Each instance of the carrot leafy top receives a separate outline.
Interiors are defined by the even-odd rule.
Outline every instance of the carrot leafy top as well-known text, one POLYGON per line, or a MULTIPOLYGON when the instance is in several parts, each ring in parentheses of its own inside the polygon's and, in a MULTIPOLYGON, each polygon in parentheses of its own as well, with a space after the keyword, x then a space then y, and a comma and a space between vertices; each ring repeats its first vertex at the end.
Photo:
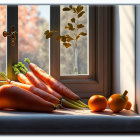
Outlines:
POLYGON ((28 57, 23 60, 29 64, 30 64, 30 59, 28 57))
POLYGON ((0 77, 1 75, 4 79, 8 80, 8 78, 4 72, 0 72, 0 77))
POLYGON ((28 71, 28 70, 25 65, 21 62, 18 62, 18 64, 15 64, 13 67, 14 70, 16 75, 20 73, 26 74, 28 71))
POLYGON ((17 64, 12 67, 15 73, 15 75, 18 75, 20 72, 18 69, 19 66, 17 64))

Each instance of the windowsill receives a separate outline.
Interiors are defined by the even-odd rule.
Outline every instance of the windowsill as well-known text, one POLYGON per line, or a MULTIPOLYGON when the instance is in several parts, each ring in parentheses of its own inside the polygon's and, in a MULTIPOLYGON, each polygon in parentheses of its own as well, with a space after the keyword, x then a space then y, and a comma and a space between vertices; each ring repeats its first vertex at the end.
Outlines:
POLYGON ((125 110, 120 113, 113 114, 108 109, 104 112, 100 113, 93 113, 89 110, 82 111, 82 110, 59 110, 52 113, 38 113, 32 112, 34 113, 26 112, 5 111, 0 111, 0 132, 1 134, 6 133, 18 133, 16 134, 23 133, 33 134, 44 133, 99 133, 97 132, 104 133, 109 133, 107 132, 115 133, 119 133, 140 132, 140 116, 131 111, 129 111, 125 110))

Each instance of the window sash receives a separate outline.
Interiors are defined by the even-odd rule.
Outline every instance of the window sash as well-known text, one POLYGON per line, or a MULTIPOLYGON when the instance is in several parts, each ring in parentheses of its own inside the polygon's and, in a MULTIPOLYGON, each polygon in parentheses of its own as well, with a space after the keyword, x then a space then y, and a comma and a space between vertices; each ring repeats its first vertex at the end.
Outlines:
MULTIPOLYGON (((110 31, 109 31, 111 27, 111 7, 106 7, 100 6, 96 7, 94 6, 90 6, 89 9, 89 30, 90 28, 89 37, 89 74, 88 76, 84 75, 72 76, 60 76, 60 43, 59 43, 55 41, 55 37, 51 38, 51 44, 50 51, 51 53, 52 51, 50 61, 51 59, 51 75, 53 76, 64 84, 71 89, 76 93, 82 98, 88 98, 95 93, 96 94, 102 94, 105 96, 109 96, 109 91, 110 91, 109 87, 110 83, 110 61, 111 61, 110 57, 110 53, 111 41, 110 42, 111 35, 110 31)), ((58 36, 60 33, 60 10, 59 6, 56 7, 52 6, 51 9, 51 14, 52 12, 51 19, 51 30, 58 30, 58 36)))
POLYGON ((7 74, 8 78, 13 80, 17 80, 16 76, 15 75, 13 69, 12 71, 12 66, 16 63, 18 63, 18 6, 16 5, 10 6, 12 5, 8 6, 7 7, 7 31, 10 32, 11 30, 11 26, 14 25, 15 25, 15 29, 17 33, 16 36, 15 45, 13 48, 11 45, 11 41, 10 37, 7 37, 7 74))
MULTIPOLYGON (((17 80, 17 79, 12 69, 12 65, 18 62, 18 34, 16 34, 16 38, 15 45, 13 48, 11 45, 11 41, 10 37, 6 37, 7 39, 7 50, 6 61, 7 59, 6 66, 6 71, 8 78, 13 80, 17 80)), ((11 30, 11 26, 14 25, 15 25, 15 29, 17 33, 18 31, 18 6, 16 5, 7 5, 7 32, 10 32, 11 30)), ((0 81, 0 85, 5 83, 4 81, 0 81)))
MULTIPOLYGON (((110 31, 111 27, 111 7, 107 7, 99 6, 98 7, 90 5, 89 10, 89 26, 90 30, 89 35, 89 75, 87 76, 83 75, 79 76, 60 76, 60 42, 56 42, 55 40, 55 36, 52 37, 50 41, 50 74, 54 77, 59 80, 76 93, 82 98, 88 99, 91 95, 96 94, 102 94, 105 96, 109 96, 110 86, 111 68, 110 63, 111 59, 110 58, 111 36, 112 36, 110 31)), ((16 47, 12 47, 9 45, 10 40, 11 39, 7 38, 8 45, 7 46, 7 69, 8 77, 13 80, 16 80, 16 76, 14 74, 12 70, 12 65, 18 62, 18 35, 16 35, 16 47)), ((57 5, 53 6, 52 4, 51 9, 51 25, 50 30, 58 30, 57 35, 61 34, 60 33, 60 6, 57 5)), ((8 20, 7 25, 8 29, 10 29, 9 27, 14 24, 16 27, 16 31, 18 31, 18 6, 8 6, 8 20)))
MULTIPOLYGON (((95 62, 93 56, 95 56, 95 47, 94 43, 95 41, 92 32, 89 32, 89 54, 89 73, 88 75, 84 75, 68 76, 60 76, 60 42, 56 42, 54 35, 51 39, 50 47, 51 45, 50 52, 50 65, 51 69, 50 71, 51 75, 58 79, 58 80, 67 79, 86 79, 93 78, 93 77, 95 74, 95 62), (55 59, 54 57, 55 55, 55 59)), ((57 30, 57 35, 60 35, 60 6, 51 6, 51 25, 51 30, 57 30)), ((89 28, 90 26, 91 30, 95 30, 93 25, 94 21, 94 15, 92 15, 94 8, 93 9, 90 5, 89 12, 89 28)))

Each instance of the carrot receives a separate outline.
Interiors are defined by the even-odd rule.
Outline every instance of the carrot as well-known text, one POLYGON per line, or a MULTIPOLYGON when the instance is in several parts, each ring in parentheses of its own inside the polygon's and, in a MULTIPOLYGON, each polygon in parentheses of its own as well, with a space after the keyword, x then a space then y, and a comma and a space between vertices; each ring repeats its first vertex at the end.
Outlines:
MULTIPOLYGON (((78 107, 79 106, 74 105, 71 103, 62 98, 62 96, 57 92, 47 85, 37 77, 31 72, 28 71, 28 70, 22 62, 17 62, 19 63, 13 66, 19 69, 18 70, 24 74, 25 74, 28 79, 34 86, 43 90, 53 95, 59 99, 61 100, 61 104, 66 105, 64 106, 72 108, 77 109, 78 107)), ((81 109, 83 108, 81 108, 79 107, 81 109)))
MULTIPOLYGON (((63 98, 62 97, 62 96, 47 85, 37 77, 31 72, 29 72, 25 66, 23 66, 25 65, 20 63, 22 62, 17 63, 19 64, 18 67, 19 68, 22 73, 23 71, 24 76, 25 74, 26 76, 33 86, 34 85, 36 87, 41 89, 47 92, 48 92, 48 93, 53 95, 59 99, 63 98), (19 66, 20 64, 20 68, 19 66)), ((14 68, 17 68, 17 65, 14 65, 14 68)))
POLYGON ((52 95, 40 89, 35 87, 36 86, 31 85, 23 84, 19 82, 12 81, 9 79, 7 77, 4 72, 0 72, 0 75, 6 79, 8 83, 24 89, 27 90, 36 95, 39 96, 45 100, 51 102, 56 105, 60 103, 61 101, 59 99, 52 95))
POLYGON ((31 83, 25 75, 21 73, 20 72, 18 69, 19 68, 13 67, 15 74, 16 76, 17 74, 17 77, 18 81, 24 84, 33 85, 31 83))
POLYGON ((52 112, 55 108, 55 106, 51 103, 47 101, 46 101, 40 97, 31 93, 28 91, 12 85, 4 85, 0 87, 0 109, 13 109, 18 110, 31 111, 48 112, 52 112))
POLYGON ((73 100, 78 100, 81 98, 65 86, 60 82, 55 79, 51 76, 49 75, 43 70, 33 63, 30 63, 30 62, 29 58, 25 58, 25 59, 24 61, 28 63, 30 70, 37 76, 41 79, 48 85, 59 93, 63 96, 63 95, 73 100))

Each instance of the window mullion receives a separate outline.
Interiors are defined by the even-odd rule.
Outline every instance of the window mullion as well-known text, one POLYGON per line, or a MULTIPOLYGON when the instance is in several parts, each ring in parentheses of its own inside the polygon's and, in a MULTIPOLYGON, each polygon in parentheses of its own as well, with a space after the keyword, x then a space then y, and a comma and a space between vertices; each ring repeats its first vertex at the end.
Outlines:
MULTIPOLYGON (((57 42, 56 40, 56 36, 52 36, 50 42, 50 75, 51 75, 57 79, 60 79, 60 42, 57 42)), ((50 30, 57 31, 56 34, 59 35, 60 35, 60 6, 51 6, 51 10, 50 15, 51 15, 50 18, 51 16, 50 22, 51 20, 50 26, 50 30)))
MULTIPOLYGON (((9 37, 7 37, 7 74, 8 78, 13 79, 11 80, 16 80, 16 77, 12 69, 12 66, 16 63, 18 62, 18 34, 16 34, 15 46, 13 48, 11 45, 11 38, 9 37)), ((7 32, 11 32, 11 26, 14 25, 15 27, 16 32, 18 33, 18 6, 12 5, 14 6, 7 6, 7 32)))

